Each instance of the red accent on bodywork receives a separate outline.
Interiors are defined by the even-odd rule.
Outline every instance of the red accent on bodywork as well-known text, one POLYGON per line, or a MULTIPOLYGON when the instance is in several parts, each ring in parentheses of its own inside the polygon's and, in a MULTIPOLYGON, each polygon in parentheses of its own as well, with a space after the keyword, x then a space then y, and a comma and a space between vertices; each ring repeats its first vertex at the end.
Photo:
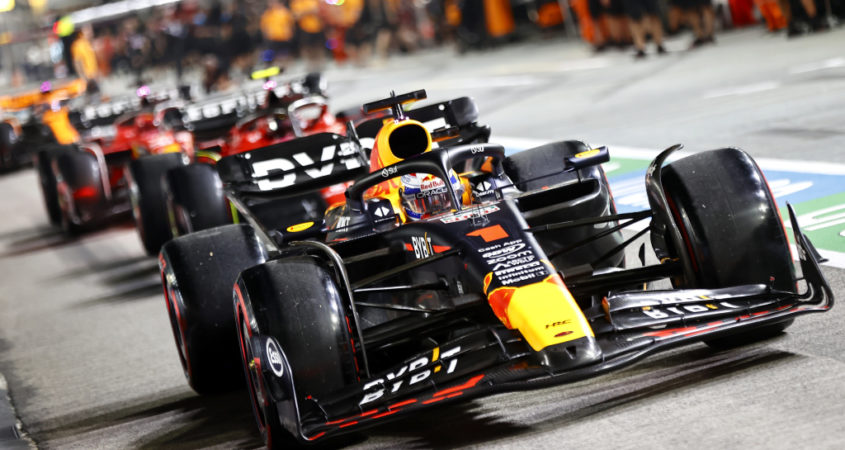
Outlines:
POLYGON ((433 397, 438 397, 461 391, 472 388, 477 385, 480 380, 485 376, 482 374, 474 377, 467 381, 466 383, 439 391, 434 394, 433 397))
POLYGON ((397 409, 397 410, 390 411, 382 413, 372 417, 374 419, 376 419, 391 415, 397 413, 401 411, 397 409))
POLYGON ((488 297, 488 301, 495 315, 510 329, 511 327, 507 314, 507 310, 512 297, 516 290, 516 288, 510 287, 503 287, 493 291, 488 297))
POLYGON ((443 246, 433 245, 432 248, 435 253, 441 253, 447 251, 451 249, 451 247, 447 246, 443 246))
POLYGON ((92 186, 84 186, 75 190, 73 194, 74 199, 86 199, 93 198, 97 196, 98 192, 96 188, 92 186))
POLYGON ((404 401, 388 406, 389 411, 390 410, 411 404, 415 403, 418 401, 415 399, 410 399, 405 401, 404 401))
POLYGON ((306 440, 311 441, 315 440, 325 435, 327 433, 323 432, 321 432, 311 437, 306 437, 306 440))
POLYGON ((687 327, 683 328, 676 328, 644 333, 644 336, 663 337, 667 337, 672 336, 677 334, 681 334, 695 331, 699 328, 696 327, 687 327))

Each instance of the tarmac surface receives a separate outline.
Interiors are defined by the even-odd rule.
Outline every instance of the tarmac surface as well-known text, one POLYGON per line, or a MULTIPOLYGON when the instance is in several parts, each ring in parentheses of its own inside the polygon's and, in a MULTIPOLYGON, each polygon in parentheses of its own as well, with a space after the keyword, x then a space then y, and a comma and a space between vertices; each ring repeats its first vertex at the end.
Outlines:
MULTIPOLYGON (((692 151, 738 145, 756 157, 845 164, 845 29, 792 40, 757 28, 718 35, 718 44, 687 52, 687 36, 669 41, 670 54, 635 62, 629 53, 612 52, 594 56, 579 42, 551 40, 458 57, 446 50, 395 59, 377 69, 340 68, 328 71, 333 105, 344 107, 423 87, 433 100, 472 95, 495 136, 551 140, 576 138, 599 144, 618 145, 658 150, 681 141, 692 151)), ((126 221, 73 239, 48 225, 33 170, 0 175, 0 366, 24 431, 41 448, 251 448, 261 446, 245 391, 209 398, 199 397, 190 390, 182 374, 164 306, 156 261, 145 256, 135 231, 126 221)), ((845 444, 845 309, 840 305, 826 314, 800 317, 786 334, 762 343, 720 352, 698 344, 659 354, 625 370, 573 384, 535 391, 504 394, 435 409, 328 443, 353 448, 483 447, 488 448, 842 448, 845 444)), ((824 272, 840 299, 845 293, 845 270, 825 266, 824 272)))

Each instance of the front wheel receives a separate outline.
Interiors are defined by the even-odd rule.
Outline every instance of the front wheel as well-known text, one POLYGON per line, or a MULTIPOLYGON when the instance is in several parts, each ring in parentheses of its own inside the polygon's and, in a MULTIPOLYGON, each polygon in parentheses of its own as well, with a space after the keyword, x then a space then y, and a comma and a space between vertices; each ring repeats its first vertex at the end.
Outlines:
MULTIPOLYGON (((672 216, 683 236, 685 249, 670 249, 676 257, 682 250, 690 255, 694 273, 691 279, 681 277, 675 280, 676 287, 686 288, 718 288, 746 284, 766 284, 777 290, 795 292, 796 278, 787 236, 775 201, 760 169, 748 154, 738 149, 727 148, 695 154, 671 163, 662 169, 663 185, 672 216)), ((744 342, 765 337, 785 329, 790 321, 758 329, 710 342, 721 347, 730 342, 744 342)))
POLYGON ((290 437, 286 434, 279 435, 283 429, 275 405, 271 399, 271 391, 286 390, 281 386, 270 387, 271 383, 281 383, 276 373, 266 375, 254 362, 255 356, 251 351, 251 337, 259 334, 276 340, 289 365, 296 393, 288 393, 297 397, 301 409, 314 405, 307 398, 320 399, 356 381, 356 364, 346 318, 342 294, 330 268, 321 260, 312 256, 300 256, 271 261, 244 271, 239 278, 235 294, 235 309, 239 327, 242 360, 253 404, 253 410, 260 430, 268 447, 277 448, 290 437))

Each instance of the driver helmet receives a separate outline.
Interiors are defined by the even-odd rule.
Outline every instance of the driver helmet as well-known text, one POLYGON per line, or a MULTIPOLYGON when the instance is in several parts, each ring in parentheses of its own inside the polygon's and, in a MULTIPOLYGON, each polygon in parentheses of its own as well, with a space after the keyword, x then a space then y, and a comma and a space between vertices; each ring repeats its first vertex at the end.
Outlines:
MULTIPOLYGON (((430 216, 450 211, 453 207, 449 192, 443 180, 431 174, 412 173, 402 176, 400 192, 401 202, 406 215, 409 220, 418 220, 430 216)), ((459 198, 463 195, 464 187, 454 170, 450 170, 450 181, 459 198)))

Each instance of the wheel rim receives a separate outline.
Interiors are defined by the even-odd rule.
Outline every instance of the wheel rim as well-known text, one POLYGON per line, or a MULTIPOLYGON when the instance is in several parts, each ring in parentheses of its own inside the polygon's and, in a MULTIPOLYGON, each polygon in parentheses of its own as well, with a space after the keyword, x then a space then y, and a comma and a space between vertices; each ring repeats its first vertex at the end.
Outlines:
POLYGON ((183 369, 185 376, 190 379, 191 373, 186 344, 184 329, 181 316, 181 312, 178 308, 178 302, 180 295, 177 288, 168 280, 166 275, 162 272, 163 284, 165 287, 165 298, 172 331, 176 342, 177 350, 183 369))
POLYGON ((266 401, 260 378, 259 368, 255 363, 255 359, 251 347, 246 338, 252 334, 246 321, 239 312, 239 323, 238 332, 240 340, 243 360, 246 373, 247 383, 254 414, 259 429, 269 448, 271 440, 270 431, 267 425, 267 409, 264 405, 266 401))

